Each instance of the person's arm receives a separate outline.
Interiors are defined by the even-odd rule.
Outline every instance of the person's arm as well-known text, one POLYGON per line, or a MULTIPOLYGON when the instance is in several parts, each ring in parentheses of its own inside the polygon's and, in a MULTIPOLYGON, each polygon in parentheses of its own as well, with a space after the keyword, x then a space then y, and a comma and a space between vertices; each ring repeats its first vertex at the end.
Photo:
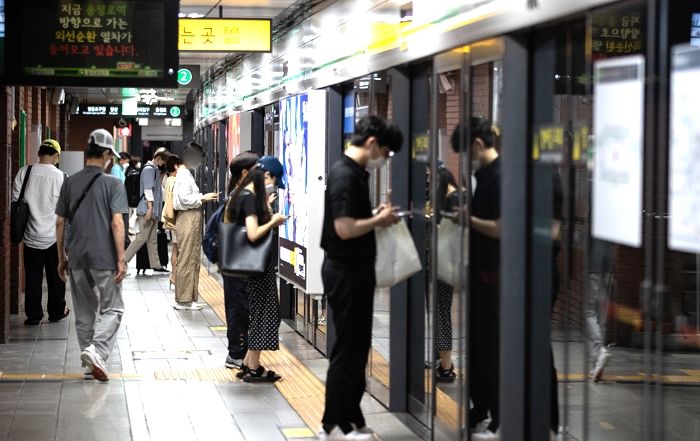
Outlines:
POLYGON ((26 170, 24 174, 20 171, 15 178, 13 184, 12 198, 12 202, 16 202, 19 198, 19 197, 23 183, 24 176, 26 176, 26 170))
POLYGON ((141 178, 144 184, 144 198, 146 202, 147 207, 147 211, 145 214, 145 220, 148 221, 152 219, 153 215, 153 209, 154 199, 153 190, 155 186, 156 178, 156 173, 153 167, 149 166, 144 168, 142 172, 141 178))
POLYGON ((369 233, 379 227, 387 227, 399 221, 395 214, 398 208, 387 207, 380 207, 379 212, 373 217, 365 219, 357 219, 349 217, 340 217, 334 220, 334 227, 339 238, 343 240, 348 240, 360 237, 369 233))
POLYGON ((65 234, 66 218, 61 216, 57 216, 56 221, 56 232, 58 255, 59 260, 58 271, 59 276, 63 282, 67 282, 67 257, 65 251, 65 234))
POLYGON ((486 220, 471 216, 471 227, 475 229, 476 231, 489 237, 495 239, 500 239, 501 235, 501 228, 500 219, 492 220, 486 220))
POLYGON ((256 242, 267 235, 272 229, 279 226, 285 222, 286 218, 278 213, 275 213, 269 222, 263 225, 258 225, 258 216, 254 214, 247 216, 245 220, 246 224, 246 230, 249 241, 256 242))
POLYGON ((111 225, 112 225, 112 232, 117 258, 117 265, 115 279, 114 279, 116 283, 120 283, 124 278, 126 274, 126 266, 124 245, 125 239, 125 228, 123 220, 123 213, 113 213, 111 225))
MULTIPOLYGON (((179 204, 183 210, 186 210, 201 207, 203 198, 204 197, 200 192, 195 190, 194 180, 192 179, 183 178, 176 181, 175 190, 175 196, 178 200, 179 204)), ((186 169, 180 172, 183 173, 190 173, 186 169)))

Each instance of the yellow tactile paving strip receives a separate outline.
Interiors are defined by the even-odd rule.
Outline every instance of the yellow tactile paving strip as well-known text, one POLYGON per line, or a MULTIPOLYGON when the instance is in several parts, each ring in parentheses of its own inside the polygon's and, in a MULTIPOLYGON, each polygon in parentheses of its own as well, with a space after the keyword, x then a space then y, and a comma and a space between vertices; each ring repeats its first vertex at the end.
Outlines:
MULTIPOLYGON (((279 351, 269 352, 263 352, 261 362, 268 370, 273 370, 282 376, 282 380, 276 382, 275 386, 310 428, 317 428, 321 426, 322 415, 324 407, 325 393, 325 385, 290 352, 282 343, 279 351)), ((203 266, 200 270, 200 295, 209 305, 223 322, 226 323, 225 314, 223 287, 207 271, 203 266)))

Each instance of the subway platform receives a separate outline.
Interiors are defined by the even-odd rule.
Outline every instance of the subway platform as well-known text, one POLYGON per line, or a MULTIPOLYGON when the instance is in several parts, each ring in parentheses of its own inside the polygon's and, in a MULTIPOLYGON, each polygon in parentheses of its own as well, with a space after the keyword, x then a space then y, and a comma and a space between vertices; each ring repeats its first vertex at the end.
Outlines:
MULTIPOLYGON (((227 440, 272 441, 316 439, 321 417, 327 360, 284 323, 280 333, 281 351, 263 356, 263 364, 281 373, 284 379, 273 385, 247 384, 235 378, 236 371, 226 370, 223 365, 227 352, 221 284, 202 267, 200 291, 208 306, 200 311, 173 311, 174 292, 169 290, 167 276, 136 276, 133 267, 123 286, 126 310, 115 348, 107 366, 112 378, 107 384, 83 379, 73 316, 59 323, 44 322, 37 327, 25 327, 20 316, 13 316, 9 343, 0 346, 0 439, 15 441, 164 441, 227 440)), ((382 441, 420 439, 395 415, 366 394, 362 405, 368 422, 382 441)))

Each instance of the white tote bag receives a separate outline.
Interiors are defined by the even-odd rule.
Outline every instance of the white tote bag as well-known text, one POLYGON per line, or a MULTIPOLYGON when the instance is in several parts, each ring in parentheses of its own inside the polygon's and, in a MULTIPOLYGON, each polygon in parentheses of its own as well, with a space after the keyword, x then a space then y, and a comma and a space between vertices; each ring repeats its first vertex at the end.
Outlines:
POLYGON ((463 240, 461 228, 451 220, 447 218, 443 218, 438 226, 438 230, 437 249, 438 253, 437 264, 437 279, 454 287, 459 286, 461 281, 460 252, 460 247, 463 240))
POLYGON ((405 222, 402 220, 389 228, 379 228, 375 230, 375 234, 377 247, 377 255, 376 268, 377 288, 387 288, 399 283, 407 279, 417 273, 422 269, 421 261, 411 235, 405 222))

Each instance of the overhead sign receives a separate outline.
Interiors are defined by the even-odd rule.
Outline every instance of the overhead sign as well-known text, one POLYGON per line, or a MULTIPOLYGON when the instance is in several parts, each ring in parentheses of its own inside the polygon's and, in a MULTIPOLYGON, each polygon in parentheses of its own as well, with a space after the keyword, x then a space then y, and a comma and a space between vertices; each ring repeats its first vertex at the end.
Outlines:
POLYGON ((594 94, 594 162, 593 185, 592 235, 596 238, 633 247, 641 247, 642 241, 643 124, 645 74, 644 72, 644 56, 632 56, 600 61, 594 64, 595 85, 594 94))
POLYGON ((136 1, 132 0, 46 0, 39 2, 14 2, 7 6, 8 25, 8 47, 17 52, 19 82, 34 82, 44 84, 78 84, 82 86, 121 85, 137 86, 148 85, 168 87, 175 84, 175 71, 177 67, 177 49, 174 42, 177 16, 177 1, 169 0, 136 1))
POLYGON ((178 47, 180 51, 231 52, 272 52, 272 19, 193 19, 185 18, 179 20, 179 30, 178 47))
POLYGON ((180 65, 177 74, 177 81, 180 88, 184 88, 197 89, 201 87, 200 70, 200 65, 180 65))
POLYGON ((104 104, 80 104, 74 114, 84 116, 97 116, 128 117, 151 118, 179 118, 183 112, 182 106, 170 105, 138 106, 135 114, 128 114, 124 113, 122 105, 104 104))

